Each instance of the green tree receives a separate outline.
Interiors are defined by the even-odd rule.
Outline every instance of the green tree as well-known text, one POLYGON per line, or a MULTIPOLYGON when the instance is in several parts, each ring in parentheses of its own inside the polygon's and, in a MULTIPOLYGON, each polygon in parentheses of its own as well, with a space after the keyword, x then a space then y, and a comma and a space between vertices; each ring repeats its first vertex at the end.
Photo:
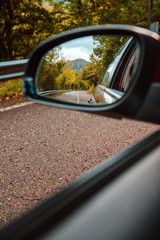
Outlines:
MULTIPOLYGON (((77 27, 89 25, 108 24, 118 24, 116 23, 135 25, 145 27, 147 27, 148 17, 148 0, 133 0, 129 1, 123 0, 72 0, 56 2, 53 0, 48 1, 51 6, 47 6, 44 0, 1 0, 0 3, 0 57, 0 61, 7 60, 27 58, 31 50, 42 40, 63 31, 77 27)), ((160 4, 160 0, 153 0, 151 20, 153 22, 160 22, 160 16, 159 12, 160 4)))
POLYGON ((90 57, 90 62, 88 64, 87 68, 82 70, 81 73, 82 74, 81 77, 83 81, 88 81, 90 86, 93 86, 95 88, 101 79, 102 76, 104 72, 104 65, 102 63, 101 59, 96 58, 93 53, 90 57))
MULTIPOLYGON (((41 92, 49 90, 56 90, 60 89, 60 85, 58 81, 57 83, 57 78, 61 75, 63 71, 63 67, 64 67, 66 63, 63 58, 59 59, 59 52, 60 48, 55 48, 55 49, 51 51, 45 56, 41 62, 37 76, 38 86, 39 91, 41 92)), ((65 79, 63 79, 63 86, 65 82, 65 79)))
POLYGON ((63 90, 67 90, 71 89, 72 84, 74 84, 76 79, 76 74, 74 70, 70 69, 65 65, 62 70, 62 73, 57 77, 56 82, 56 83, 58 87, 58 89, 63 90))
POLYGON ((34 1, 30 0, 0 0, 0 43, 1 41, 0 48, 0 57, 1 61, 6 60, 19 59, 28 57, 30 52, 39 42, 48 37, 58 32, 57 27, 57 20, 52 13, 43 7, 43 0, 36 0, 34 1))
POLYGON ((115 35, 111 35, 105 36, 107 35, 101 35, 103 36, 98 36, 94 37, 94 42, 95 48, 94 46, 93 52, 95 56, 96 57, 102 61, 100 62, 104 65, 105 69, 112 61, 114 57, 125 43, 128 41, 131 36, 115 35))
MULTIPOLYGON (((148 0, 134 0, 130 1, 122 0, 68 0, 67 2, 65 1, 60 2, 61 6, 61 13, 63 13, 65 17, 66 24, 66 28, 71 28, 88 25, 109 24, 126 24, 135 25, 147 28, 148 16, 148 0)), ((152 22, 158 21, 160 22, 159 8, 160 8, 160 0, 153 0, 152 9, 152 22)))

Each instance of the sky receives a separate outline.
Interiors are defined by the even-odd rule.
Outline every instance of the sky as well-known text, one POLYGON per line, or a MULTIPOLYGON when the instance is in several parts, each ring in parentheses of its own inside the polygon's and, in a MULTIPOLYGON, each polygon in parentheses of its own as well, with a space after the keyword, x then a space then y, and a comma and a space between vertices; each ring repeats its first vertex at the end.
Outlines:
POLYGON ((89 61, 89 57, 93 52, 93 46, 94 48, 93 41, 93 37, 91 36, 86 36, 88 37, 84 37, 72 40, 65 43, 61 45, 62 48, 60 52, 61 56, 68 60, 74 60, 79 58, 86 59, 84 60, 89 61))

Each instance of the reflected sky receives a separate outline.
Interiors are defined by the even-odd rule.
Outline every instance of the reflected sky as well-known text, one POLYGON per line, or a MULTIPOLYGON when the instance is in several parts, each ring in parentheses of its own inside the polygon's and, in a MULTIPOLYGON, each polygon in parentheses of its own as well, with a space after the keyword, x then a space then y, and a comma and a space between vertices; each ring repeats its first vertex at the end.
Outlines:
POLYGON ((74 60, 79 58, 86 59, 84 60, 89 61, 89 57, 93 52, 94 45, 93 42, 93 37, 91 36, 87 36, 89 37, 84 37, 72 40, 65 43, 61 45, 62 49, 61 48, 60 54, 61 56, 68 60, 74 60))

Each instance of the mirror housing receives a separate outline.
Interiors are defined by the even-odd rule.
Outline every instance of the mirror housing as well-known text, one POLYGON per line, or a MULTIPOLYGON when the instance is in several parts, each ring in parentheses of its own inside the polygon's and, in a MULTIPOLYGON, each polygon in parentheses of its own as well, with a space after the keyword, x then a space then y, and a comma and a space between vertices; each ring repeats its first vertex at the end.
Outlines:
POLYGON ((85 111, 108 116, 119 117, 125 116, 126 117, 145 120, 155 122, 160 122, 160 73, 160 37, 155 33, 143 28, 125 25, 100 25, 96 26, 92 26, 76 29, 59 34, 42 42, 33 50, 26 68, 23 85, 23 91, 28 99, 37 103, 46 104, 46 105, 59 107, 83 111, 85 111), (140 50, 140 55, 137 69, 134 78, 134 82, 127 92, 124 97, 119 100, 108 105, 107 104, 99 105, 90 104, 86 105, 79 103, 78 105, 74 102, 59 101, 55 98, 47 98, 38 94, 36 86, 36 76, 39 65, 44 55, 52 49, 71 40, 92 35, 129 35, 134 37, 138 41, 140 50))

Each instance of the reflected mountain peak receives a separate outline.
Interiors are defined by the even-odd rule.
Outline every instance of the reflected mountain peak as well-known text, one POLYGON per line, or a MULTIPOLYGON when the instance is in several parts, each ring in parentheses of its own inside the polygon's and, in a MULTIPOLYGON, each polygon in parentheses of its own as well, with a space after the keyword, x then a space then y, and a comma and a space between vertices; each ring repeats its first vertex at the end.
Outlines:
POLYGON ((76 58, 78 59, 68 61, 71 63, 70 69, 74 70, 75 71, 79 74, 80 74, 80 70, 86 69, 87 65, 88 65, 88 61, 85 61, 87 60, 80 58, 76 58))

